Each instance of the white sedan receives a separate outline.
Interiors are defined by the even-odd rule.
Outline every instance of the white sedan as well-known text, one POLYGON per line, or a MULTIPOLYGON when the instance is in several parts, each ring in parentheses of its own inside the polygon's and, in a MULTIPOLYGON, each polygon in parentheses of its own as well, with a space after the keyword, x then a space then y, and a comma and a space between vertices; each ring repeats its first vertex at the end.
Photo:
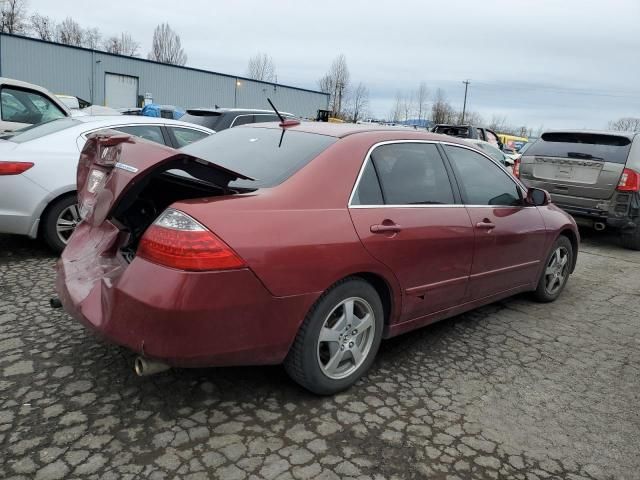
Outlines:
POLYGON ((18 130, 0 137, 0 233, 20 234, 34 238, 41 236, 54 251, 61 252, 80 219, 76 198, 76 172, 79 155, 89 134, 106 130, 116 130, 175 148, 181 147, 215 133, 213 130, 198 125, 161 118, 119 115, 115 116, 84 116, 60 119, 18 130))

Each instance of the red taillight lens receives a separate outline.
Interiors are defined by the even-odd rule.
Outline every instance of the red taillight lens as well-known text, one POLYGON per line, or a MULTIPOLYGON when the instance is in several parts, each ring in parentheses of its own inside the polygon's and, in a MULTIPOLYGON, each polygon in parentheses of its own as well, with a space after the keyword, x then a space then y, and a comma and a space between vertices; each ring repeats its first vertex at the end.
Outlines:
POLYGON ((513 173, 513 174, 516 178, 520 178, 520 167, 521 159, 519 158, 514 160, 513 173))
POLYGON ((31 162, 16 162, 0 161, 0 175, 16 175, 21 174, 35 165, 31 162))
POLYGON ((622 174, 619 182, 617 188, 618 191, 627 191, 636 192, 640 191, 640 174, 632 169, 625 168, 622 174))
POLYGON ((137 255, 152 262, 173 268, 190 271, 205 271, 235 269, 245 267, 246 263, 223 241, 213 233, 185 214, 176 210, 169 209, 160 216, 156 222, 147 229, 140 242, 137 255))

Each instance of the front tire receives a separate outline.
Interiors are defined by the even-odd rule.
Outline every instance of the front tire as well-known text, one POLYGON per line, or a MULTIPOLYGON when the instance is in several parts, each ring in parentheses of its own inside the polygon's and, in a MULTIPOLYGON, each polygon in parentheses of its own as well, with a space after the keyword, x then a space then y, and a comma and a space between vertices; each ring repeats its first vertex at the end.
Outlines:
POLYGON ((308 313, 284 362, 285 369, 291 378, 305 388, 316 394, 325 395, 333 394, 349 388, 370 368, 381 343, 384 313, 381 300, 375 289, 367 282, 359 278, 352 277, 339 282, 321 296, 308 313))
POLYGON ((559 297, 567 282, 573 267, 573 247, 569 239, 565 236, 560 236, 555 242, 547 259, 536 289, 534 293, 534 298, 538 301, 544 303, 553 302, 559 297))
POLYGON ((48 207, 42 219, 42 237, 44 240, 55 253, 60 254, 64 249, 71 235, 80 221, 80 217, 76 195, 67 195, 53 201, 48 207))

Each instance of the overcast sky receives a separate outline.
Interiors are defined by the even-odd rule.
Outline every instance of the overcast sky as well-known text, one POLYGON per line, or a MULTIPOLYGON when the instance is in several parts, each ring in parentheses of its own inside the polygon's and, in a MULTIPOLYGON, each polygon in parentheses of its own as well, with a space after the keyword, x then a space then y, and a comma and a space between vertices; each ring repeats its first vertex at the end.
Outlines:
POLYGON ((317 79, 325 73, 335 55, 345 53, 353 82, 363 81, 370 89, 370 112, 377 117, 389 116, 397 90, 408 92, 424 80, 432 91, 442 87, 454 108, 462 109, 465 78, 471 80, 467 109, 479 112, 488 123, 494 115, 507 115, 508 124, 550 128, 574 127, 603 128, 609 120, 625 116, 640 116, 640 0, 585 1, 581 0, 530 0, 437 1, 403 0, 398 2, 353 0, 245 0, 210 1, 204 0, 114 0, 106 1, 54 0, 28 0, 29 9, 61 20, 69 14, 83 26, 96 26, 106 36, 128 31, 140 43, 143 56, 149 52, 154 26, 167 21, 179 34, 188 57, 187 65, 232 74, 244 75, 249 56, 262 51, 274 57, 279 82, 317 90, 317 79))

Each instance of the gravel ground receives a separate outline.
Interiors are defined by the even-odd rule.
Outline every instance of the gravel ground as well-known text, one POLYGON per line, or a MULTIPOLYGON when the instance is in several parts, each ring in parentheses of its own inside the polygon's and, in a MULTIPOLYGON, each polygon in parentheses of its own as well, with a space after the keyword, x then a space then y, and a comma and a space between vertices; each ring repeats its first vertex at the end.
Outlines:
POLYGON ((41 244, 17 237, 0 236, 0 478, 49 479, 74 478, 117 479, 370 478, 403 478, 639 479, 640 472, 640 253, 623 250, 604 235, 592 235, 583 242, 579 264, 562 297, 555 304, 539 305, 522 295, 385 342, 370 374, 347 393, 325 399, 312 396, 290 382, 280 367, 176 370, 143 379, 133 376, 131 353, 97 340, 60 310, 52 311, 47 302, 53 294, 54 259, 41 244))

